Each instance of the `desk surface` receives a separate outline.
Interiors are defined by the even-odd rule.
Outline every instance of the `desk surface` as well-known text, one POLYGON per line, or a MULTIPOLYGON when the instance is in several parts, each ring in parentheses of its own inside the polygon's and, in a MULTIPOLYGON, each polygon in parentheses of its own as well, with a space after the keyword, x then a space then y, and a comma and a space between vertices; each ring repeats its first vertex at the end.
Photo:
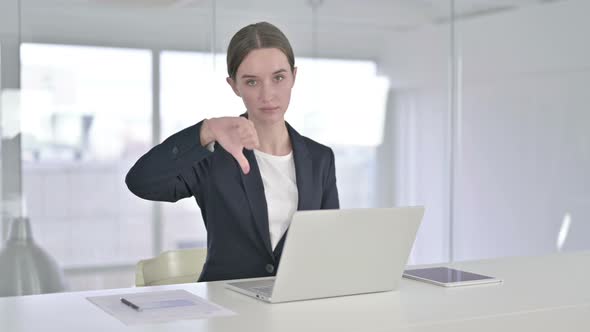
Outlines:
POLYGON ((324 331, 329 330, 350 331, 518 331, 590 331, 590 251, 538 257, 523 257, 456 263, 449 266, 503 278, 505 283, 499 284, 445 288, 403 278, 399 291, 277 304, 268 304, 225 289, 222 282, 199 283, 163 286, 0 298, 0 331, 192 331, 324 331), (86 297, 112 294, 142 292, 167 289, 185 289, 233 311, 238 315, 204 320, 189 320, 151 325, 127 326, 87 301, 86 297))

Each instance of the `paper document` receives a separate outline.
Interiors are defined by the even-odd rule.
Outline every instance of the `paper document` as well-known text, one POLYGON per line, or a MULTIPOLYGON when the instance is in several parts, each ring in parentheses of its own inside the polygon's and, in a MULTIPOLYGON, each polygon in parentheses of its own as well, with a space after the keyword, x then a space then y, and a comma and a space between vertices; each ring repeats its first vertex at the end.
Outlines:
POLYGON ((166 322, 175 320, 198 319, 205 319, 214 317, 235 315, 235 313, 229 310, 191 293, 185 290, 172 290, 168 291, 130 293, 104 296, 88 297, 87 299, 111 315, 128 325, 144 324, 166 322))

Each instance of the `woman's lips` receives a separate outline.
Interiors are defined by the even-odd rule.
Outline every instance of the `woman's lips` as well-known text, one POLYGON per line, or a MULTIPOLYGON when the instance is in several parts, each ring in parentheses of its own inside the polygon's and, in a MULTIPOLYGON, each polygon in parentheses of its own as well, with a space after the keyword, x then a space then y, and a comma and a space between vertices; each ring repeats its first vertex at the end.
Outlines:
POLYGON ((274 107, 264 107, 260 108, 261 111, 266 113, 270 113, 278 111, 281 108, 278 106, 274 107))

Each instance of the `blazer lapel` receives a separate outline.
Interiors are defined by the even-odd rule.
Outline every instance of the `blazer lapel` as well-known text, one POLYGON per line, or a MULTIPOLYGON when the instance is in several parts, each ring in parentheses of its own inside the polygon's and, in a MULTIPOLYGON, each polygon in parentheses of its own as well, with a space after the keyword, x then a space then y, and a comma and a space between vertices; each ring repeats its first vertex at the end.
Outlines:
POLYGON ((257 231, 265 247, 270 255, 273 256, 273 252, 271 246, 269 227, 267 204, 262 180, 255 156, 253 151, 244 149, 244 154, 250 165, 250 172, 246 176, 241 170, 239 170, 244 188, 246 192, 251 211, 254 217, 257 231))
POLYGON ((305 143, 302 136, 287 123, 287 128, 291 139, 296 173, 296 180, 298 191, 298 210, 307 210, 312 209, 313 205, 311 204, 313 187, 310 174, 312 174, 312 161, 305 143))
MULTIPOLYGON (((311 180, 312 167, 313 167, 309 151, 301 135, 286 122, 292 145, 296 175, 296 180, 298 191, 298 206, 297 210, 310 210, 313 208, 312 199, 313 184, 311 180)), ((277 245, 274 252, 276 258, 282 253, 284 242, 290 228, 288 228, 277 245)))
MULTIPOLYGON (((270 239, 268 211, 264 188, 259 168, 253 151, 244 149, 244 155, 248 159, 250 166, 250 172, 246 175, 240 171, 242 182, 248 198, 249 205, 255 220, 257 232, 264 244, 269 254, 274 257, 270 239)), ((313 185, 311 182, 312 162, 309 152, 302 136, 287 123, 286 124, 292 145, 296 175, 296 181, 298 189, 298 206, 297 210, 307 210, 312 209, 313 205, 311 204, 313 185)))

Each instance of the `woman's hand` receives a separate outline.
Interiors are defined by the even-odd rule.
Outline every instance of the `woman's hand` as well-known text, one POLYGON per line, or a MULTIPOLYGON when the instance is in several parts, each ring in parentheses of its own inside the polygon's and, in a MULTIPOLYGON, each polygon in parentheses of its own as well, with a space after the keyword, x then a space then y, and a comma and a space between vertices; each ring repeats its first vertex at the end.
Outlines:
POLYGON ((219 118, 213 118, 205 120, 201 127, 200 138, 201 145, 205 146, 214 141, 218 143, 236 159, 242 169, 244 174, 248 174, 250 170, 250 165, 243 153, 243 148, 251 150, 259 146, 258 136, 255 128, 253 122, 243 117, 221 117, 219 118))

